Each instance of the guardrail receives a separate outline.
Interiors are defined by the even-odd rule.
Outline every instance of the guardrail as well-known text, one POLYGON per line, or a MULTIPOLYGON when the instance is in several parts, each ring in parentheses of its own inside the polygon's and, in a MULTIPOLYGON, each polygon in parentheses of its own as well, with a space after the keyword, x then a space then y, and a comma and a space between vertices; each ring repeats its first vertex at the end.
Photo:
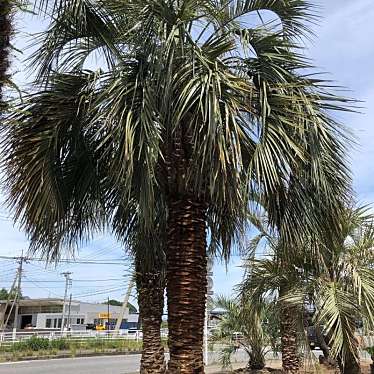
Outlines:
MULTIPOLYGON (((64 331, 32 330, 30 331, 4 332, 0 332, 0 345, 8 345, 33 337, 46 338, 50 340, 61 339, 61 338, 79 341, 79 340, 96 339, 116 339, 133 340, 137 341, 142 340, 143 335, 141 330, 120 330, 117 332, 113 330, 106 330, 98 331, 94 330, 72 331, 64 331)), ((161 330, 161 337, 167 337, 168 334, 167 330, 161 330)))

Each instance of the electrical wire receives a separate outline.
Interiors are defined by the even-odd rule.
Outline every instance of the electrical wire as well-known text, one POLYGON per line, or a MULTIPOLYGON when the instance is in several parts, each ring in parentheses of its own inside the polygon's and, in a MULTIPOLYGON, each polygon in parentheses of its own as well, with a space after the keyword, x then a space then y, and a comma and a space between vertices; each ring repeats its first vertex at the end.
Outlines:
MULTIPOLYGON (((90 282, 100 282, 119 281, 125 281, 125 278, 113 278, 109 279, 86 279, 88 280, 80 279, 73 279, 74 283, 79 282, 85 282, 83 283, 90 282)), ((65 283, 65 281, 63 280, 33 280, 34 282, 43 283, 65 283)))
MULTIPOLYGON (((87 260, 71 259, 60 259, 59 258, 58 263, 66 263, 74 265, 75 264, 99 265, 123 265, 125 260, 124 258, 115 258, 113 259, 108 259, 91 261, 87 260)), ((25 261, 30 261, 45 262, 45 259, 39 258, 35 258, 25 257, 25 261)), ((12 260, 16 260, 20 257, 0 256, 0 259, 12 260)))
POLYGON ((90 293, 88 293, 74 294, 74 297, 78 297, 82 298, 83 297, 87 297, 99 295, 108 293, 118 291, 124 291, 124 287, 118 287, 116 288, 112 288, 96 292, 90 293))

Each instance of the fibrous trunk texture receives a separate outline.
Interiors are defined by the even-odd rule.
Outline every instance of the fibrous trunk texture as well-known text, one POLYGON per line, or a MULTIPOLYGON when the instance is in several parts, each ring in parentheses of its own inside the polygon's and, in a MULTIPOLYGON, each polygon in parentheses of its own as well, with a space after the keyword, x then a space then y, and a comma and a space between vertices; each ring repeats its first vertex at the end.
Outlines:
POLYGON ((167 289, 168 311, 169 341, 170 358, 168 369, 168 374, 199 374, 204 373, 203 353, 203 337, 207 280, 206 233, 206 212, 205 205, 191 199, 186 199, 179 201, 169 201, 169 211, 167 239, 167 289))
POLYGON ((7 71, 9 67, 9 59, 10 37, 12 32, 11 17, 11 0, 0 0, 0 114, 5 107, 3 93, 4 82, 7 80, 7 71))
POLYGON ((248 365, 248 368, 251 370, 261 370, 265 368, 265 358, 263 352, 262 347, 258 349, 252 347, 252 351, 250 355, 250 361, 248 365))
MULTIPOLYGON (((285 303, 282 307, 282 312, 280 316, 281 340, 282 362, 282 368, 285 373, 298 373, 300 368, 300 358, 298 353, 297 324, 296 320, 299 312, 296 307, 289 306, 285 303)), ((287 291, 286 289, 281 289, 280 292, 281 297, 285 295, 287 291)))
POLYGON ((318 324, 315 327, 317 342, 324 356, 320 356, 320 364, 323 364, 330 367, 336 367, 337 363, 335 359, 331 357, 330 352, 330 348, 327 343, 326 339, 329 339, 323 335, 322 327, 318 324))
POLYGON ((138 263, 136 281, 137 285, 139 309, 141 320, 143 336, 143 341, 140 374, 164 374, 166 370, 165 356, 161 336, 161 327, 164 302, 164 276, 161 268, 156 266, 150 271, 144 271, 142 264, 138 263))
MULTIPOLYGON (((340 361, 339 364, 340 370, 342 374, 359 374, 361 373, 360 364, 357 360, 352 353, 350 353, 346 355, 344 367, 340 361)), ((360 357, 357 351, 356 356, 356 357, 360 357)))

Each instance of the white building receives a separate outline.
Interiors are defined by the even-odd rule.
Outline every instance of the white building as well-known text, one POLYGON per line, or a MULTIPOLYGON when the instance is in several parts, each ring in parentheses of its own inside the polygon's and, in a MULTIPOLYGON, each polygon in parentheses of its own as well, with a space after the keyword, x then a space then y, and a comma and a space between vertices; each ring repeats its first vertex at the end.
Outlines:
MULTIPOLYGON (((16 323, 14 323, 14 307, 12 311, 9 304, 5 311, 6 301, 0 301, 0 325, 7 320, 10 312, 9 320, 7 328, 11 330, 15 325, 17 329, 21 329, 56 330, 61 329, 63 314, 63 309, 64 301, 61 299, 55 299, 50 298, 46 299, 26 299, 20 300, 18 317, 16 323)), ((121 306, 109 306, 109 317, 108 314, 108 305, 82 302, 74 300, 71 303, 67 302, 65 306, 65 326, 69 326, 73 329, 83 330, 89 327, 93 328, 94 325, 100 325, 108 327, 108 316, 109 318, 109 327, 113 328, 118 318, 122 308, 121 306)), ((124 318, 121 325, 121 329, 138 328, 138 324, 139 314, 129 314, 129 309, 125 310, 124 318)))

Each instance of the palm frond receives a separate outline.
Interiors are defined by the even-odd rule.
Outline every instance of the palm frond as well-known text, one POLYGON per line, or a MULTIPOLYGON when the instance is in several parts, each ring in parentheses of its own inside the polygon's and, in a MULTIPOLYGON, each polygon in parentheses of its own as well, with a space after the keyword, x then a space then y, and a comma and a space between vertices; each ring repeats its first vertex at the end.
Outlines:
POLYGON ((9 126, 3 128, 3 146, 7 155, 4 160, 4 168, 6 175, 5 184, 8 195, 8 204, 13 209, 15 216, 30 237, 33 246, 48 250, 47 257, 53 259, 61 255, 61 246, 68 250, 77 242, 92 235, 95 231, 103 228, 104 207, 105 203, 101 190, 104 179, 102 174, 104 170, 101 158, 96 152, 96 146, 91 137, 87 114, 89 103, 86 99, 87 93, 91 91, 96 79, 94 73, 89 72, 77 74, 55 75, 49 86, 42 92, 28 96, 20 107, 9 119, 9 126))

